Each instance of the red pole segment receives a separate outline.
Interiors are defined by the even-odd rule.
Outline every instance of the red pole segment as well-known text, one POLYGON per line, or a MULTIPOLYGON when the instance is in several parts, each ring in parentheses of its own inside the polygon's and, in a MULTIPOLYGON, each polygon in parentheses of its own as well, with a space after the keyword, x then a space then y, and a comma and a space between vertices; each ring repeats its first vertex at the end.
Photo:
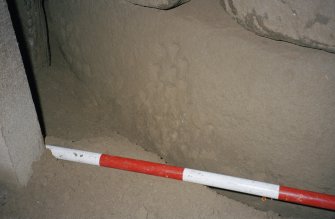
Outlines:
POLYGON ((324 194, 315 192, 297 189, 283 186, 280 186, 279 195, 278 200, 306 205, 321 208, 333 210, 335 210, 335 196, 333 195, 324 194))
POLYGON ((139 160, 134 159, 108 155, 106 154, 102 154, 100 158, 100 166, 119 169, 129 171, 152 175, 179 180, 182 180, 184 168, 151 162, 139 160))

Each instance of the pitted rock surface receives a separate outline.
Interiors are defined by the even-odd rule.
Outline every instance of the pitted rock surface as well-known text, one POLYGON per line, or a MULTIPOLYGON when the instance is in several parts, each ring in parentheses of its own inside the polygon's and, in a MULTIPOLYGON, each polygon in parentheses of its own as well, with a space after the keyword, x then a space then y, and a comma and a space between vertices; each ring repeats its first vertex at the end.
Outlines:
POLYGON ((329 0, 322 1, 304 0, 274 0, 270 1, 266 0, 252 0, 248 1, 236 0, 221 0, 221 3, 225 10, 240 24, 247 29, 259 35, 267 37, 272 39, 285 41, 304 46, 325 50, 329 52, 335 52, 335 1, 329 0))

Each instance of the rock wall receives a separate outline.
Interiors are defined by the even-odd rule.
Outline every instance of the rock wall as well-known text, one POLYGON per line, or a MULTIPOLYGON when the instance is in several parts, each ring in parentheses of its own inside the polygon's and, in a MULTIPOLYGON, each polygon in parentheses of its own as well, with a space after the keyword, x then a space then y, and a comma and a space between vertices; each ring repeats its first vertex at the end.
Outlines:
POLYGON ((47 25, 44 12, 44 0, 13 0, 8 2, 12 15, 12 19, 14 19, 14 26, 17 38, 20 43, 20 47, 22 55, 26 59, 25 62, 26 68, 29 67, 32 71, 43 66, 50 64, 51 58, 49 51, 48 42, 47 25))
POLYGON ((217 1, 194 0, 182 6, 169 11, 154 10, 137 6, 125 1, 80 1, 71 0, 67 1, 49 1, 46 10, 50 22, 51 50, 55 66, 65 63, 81 85, 86 87, 90 94, 87 99, 92 99, 91 105, 104 110, 101 116, 123 135, 157 153, 174 164, 275 183, 284 184, 322 192, 335 193, 335 174, 333 167, 335 163, 335 73, 335 55, 323 51, 311 49, 259 37, 243 29, 225 14, 217 1))
POLYGON ((6 3, 2 0, 0 0, 0 183, 15 185, 26 185, 32 172, 31 166, 33 161, 37 159, 41 153, 43 146, 42 138, 34 106, 30 92, 27 79, 23 65, 11 20, 6 3))
POLYGON ((310 0, 269 0, 253 0, 249 1, 237 0, 221 0, 222 5, 227 12, 240 24, 247 29, 259 35, 271 38, 277 40, 282 40, 304 46, 325 50, 331 52, 335 52, 335 1, 331 0, 318 1, 310 0))

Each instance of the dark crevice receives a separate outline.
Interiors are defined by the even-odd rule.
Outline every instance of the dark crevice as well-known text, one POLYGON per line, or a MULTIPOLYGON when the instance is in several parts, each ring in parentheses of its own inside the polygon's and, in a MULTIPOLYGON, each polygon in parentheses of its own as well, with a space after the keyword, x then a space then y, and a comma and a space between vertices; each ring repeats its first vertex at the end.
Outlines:
POLYGON ((42 0, 42 6, 43 14, 45 22, 46 34, 47 47, 48 57, 48 65, 51 66, 51 49, 50 45, 49 28, 48 21, 46 13, 45 4, 45 0, 42 0))

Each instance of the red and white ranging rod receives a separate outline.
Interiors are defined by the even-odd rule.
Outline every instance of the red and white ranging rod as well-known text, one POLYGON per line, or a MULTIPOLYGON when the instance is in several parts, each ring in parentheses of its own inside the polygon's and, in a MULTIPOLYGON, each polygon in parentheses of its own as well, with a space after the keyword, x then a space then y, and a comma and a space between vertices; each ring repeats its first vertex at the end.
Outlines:
POLYGON ((103 154, 72 149, 49 145, 46 145, 46 148, 50 149, 53 155, 58 159, 66 160, 100 166, 118 169, 146 174, 190 182, 218 188, 240 192, 273 199, 321 208, 327 209, 335 211, 335 195, 324 194, 310 191, 303 190, 267 183, 246 179, 208 172, 151 162, 103 154))

